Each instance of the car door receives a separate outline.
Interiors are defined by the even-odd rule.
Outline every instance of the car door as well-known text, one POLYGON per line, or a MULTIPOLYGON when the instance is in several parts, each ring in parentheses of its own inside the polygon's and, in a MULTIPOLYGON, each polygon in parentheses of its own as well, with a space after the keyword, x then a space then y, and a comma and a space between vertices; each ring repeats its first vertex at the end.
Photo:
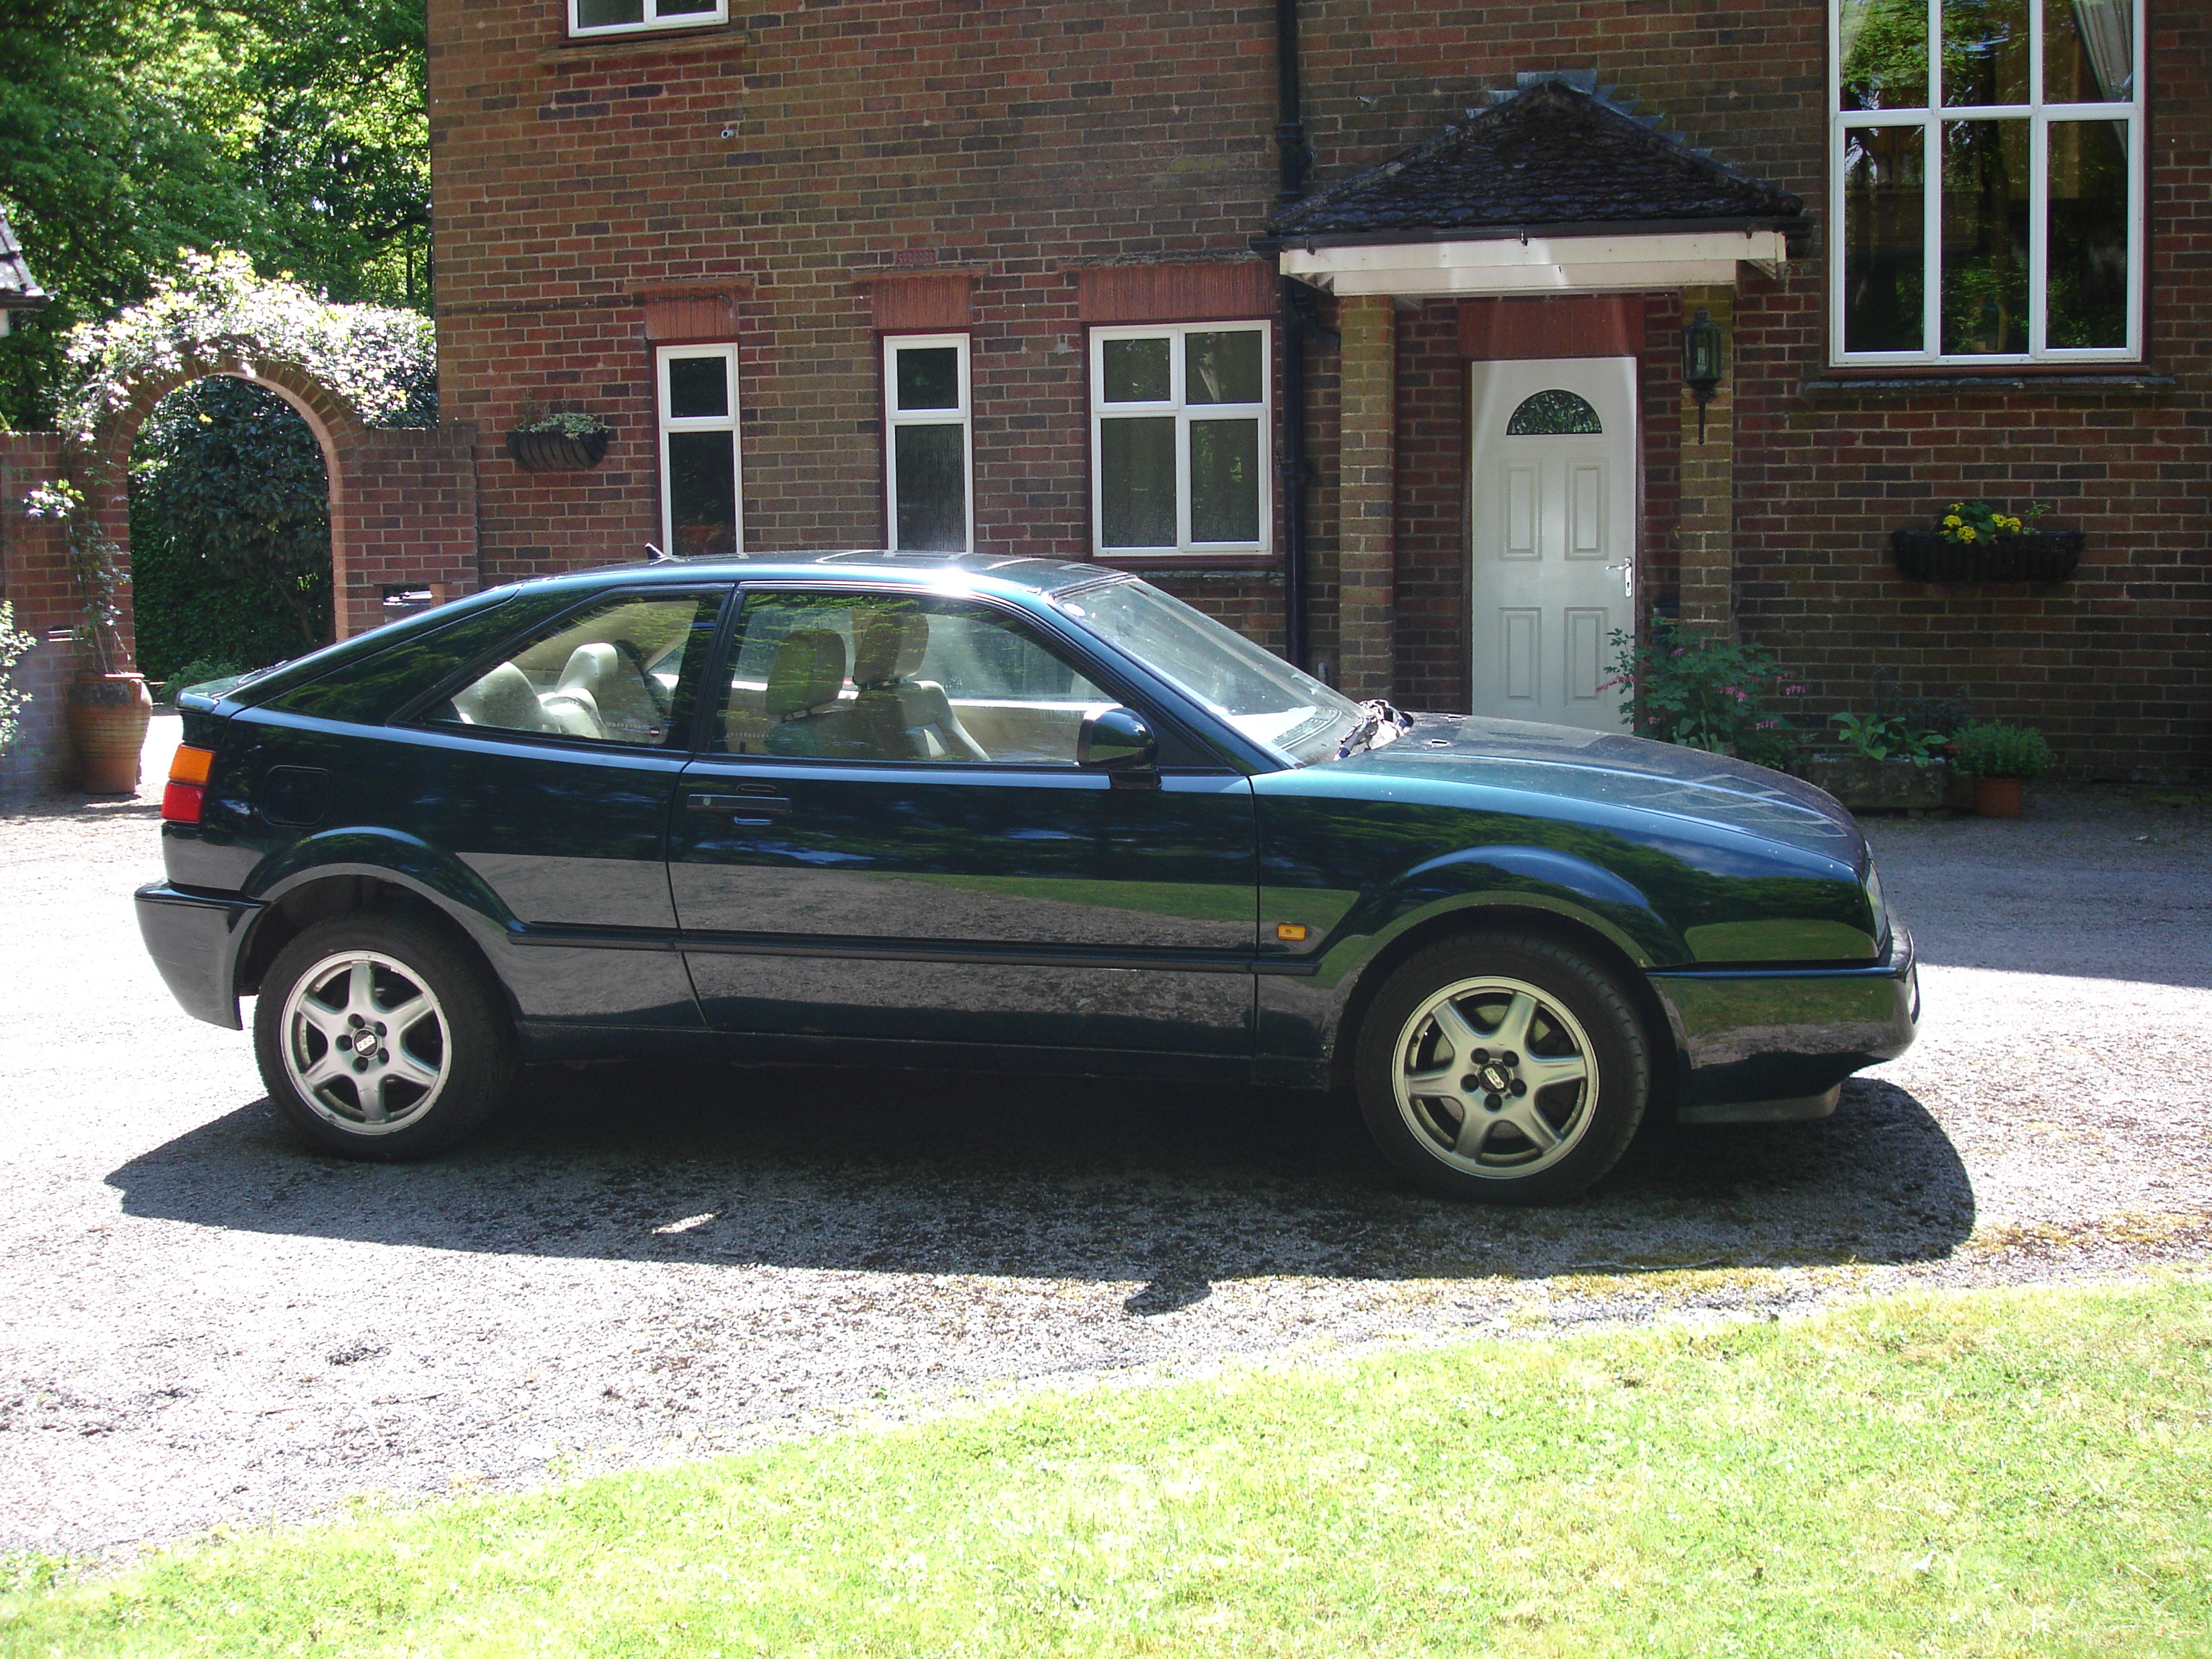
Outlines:
POLYGON ((405 804, 402 828, 460 862, 522 926, 501 975, 515 991, 525 1019, 696 1027, 701 1017, 672 945, 676 924, 665 877, 665 842, 671 801, 687 757, 691 703, 729 587, 631 588, 601 593, 495 649, 411 713, 374 762, 398 772, 379 793, 405 804))
POLYGON ((1076 764, 1076 738, 1085 714, 1122 702, 1098 671, 1031 620, 985 599, 817 586, 747 590, 704 750, 684 772, 670 834, 670 877, 694 984, 709 1024, 730 1030, 1042 1048, 1247 1055, 1251 1043, 1257 876, 1252 793, 1243 777, 1190 744, 1138 787, 1076 764))

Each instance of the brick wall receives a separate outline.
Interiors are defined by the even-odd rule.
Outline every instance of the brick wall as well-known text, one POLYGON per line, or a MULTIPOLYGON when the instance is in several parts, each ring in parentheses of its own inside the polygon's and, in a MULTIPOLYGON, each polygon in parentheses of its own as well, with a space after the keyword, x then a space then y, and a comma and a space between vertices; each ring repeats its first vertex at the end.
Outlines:
POLYGON ((0 758, 0 794, 15 794, 63 778, 72 767, 62 711, 68 682, 76 665, 74 644, 47 636, 70 629, 76 620, 76 598, 63 538, 54 526, 28 518, 22 508, 27 491, 60 475, 60 446, 58 434, 0 432, 0 599, 13 605, 15 628, 38 641, 8 674, 14 689, 31 693, 31 702, 20 714, 18 738, 0 758))

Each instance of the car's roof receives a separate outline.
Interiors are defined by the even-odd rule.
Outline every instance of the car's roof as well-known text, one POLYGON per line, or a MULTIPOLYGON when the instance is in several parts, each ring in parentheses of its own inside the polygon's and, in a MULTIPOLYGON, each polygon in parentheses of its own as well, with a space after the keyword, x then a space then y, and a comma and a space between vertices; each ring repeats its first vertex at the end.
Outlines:
POLYGON ((897 552, 852 549, 815 551, 775 551, 728 557, 672 558, 564 573, 554 580, 645 574, 668 578, 752 580, 887 579, 917 586, 947 579, 965 586, 988 583, 1047 594, 1118 577, 1123 573, 1093 563, 1017 556, 897 552))

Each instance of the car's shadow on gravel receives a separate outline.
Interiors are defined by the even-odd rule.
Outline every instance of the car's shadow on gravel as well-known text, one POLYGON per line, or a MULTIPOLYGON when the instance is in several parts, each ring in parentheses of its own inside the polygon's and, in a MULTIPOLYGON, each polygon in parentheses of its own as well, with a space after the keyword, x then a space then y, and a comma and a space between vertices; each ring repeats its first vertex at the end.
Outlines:
POLYGON ((1449 1203, 1407 1191, 1383 1166, 1343 1099, 1255 1090, 817 1068, 735 1069, 623 1066, 533 1068, 485 1135, 441 1160, 403 1166, 354 1164, 306 1152, 264 1102, 242 1108, 136 1158, 108 1176, 129 1214, 228 1229, 469 1251, 863 1271, 1139 1281, 1132 1312, 1166 1311, 1202 1297, 1215 1282, 1268 1274, 1359 1279, 1547 1277, 1560 1273, 1931 1260, 1948 1255, 1972 1231, 1976 1206, 1965 1168, 1942 1129, 1912 1097, 1881 1081, 1853 1081, 1837 1115, 1819 1123, 1727 1129, 1649 1128, 1612 1175, 1577 1203, 1533 1211, 1449 1203))

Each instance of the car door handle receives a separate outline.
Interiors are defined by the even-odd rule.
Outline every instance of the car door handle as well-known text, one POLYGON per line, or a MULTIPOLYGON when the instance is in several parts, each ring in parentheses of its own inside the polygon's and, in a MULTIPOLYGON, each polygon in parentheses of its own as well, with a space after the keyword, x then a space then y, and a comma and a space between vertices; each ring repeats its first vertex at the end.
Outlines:
POLYGON ((788 798, 762 794, 690 793, 686 798, 687 811, 732 813, 733 823, 763 825, 791 815, 792 804, 788 798))

